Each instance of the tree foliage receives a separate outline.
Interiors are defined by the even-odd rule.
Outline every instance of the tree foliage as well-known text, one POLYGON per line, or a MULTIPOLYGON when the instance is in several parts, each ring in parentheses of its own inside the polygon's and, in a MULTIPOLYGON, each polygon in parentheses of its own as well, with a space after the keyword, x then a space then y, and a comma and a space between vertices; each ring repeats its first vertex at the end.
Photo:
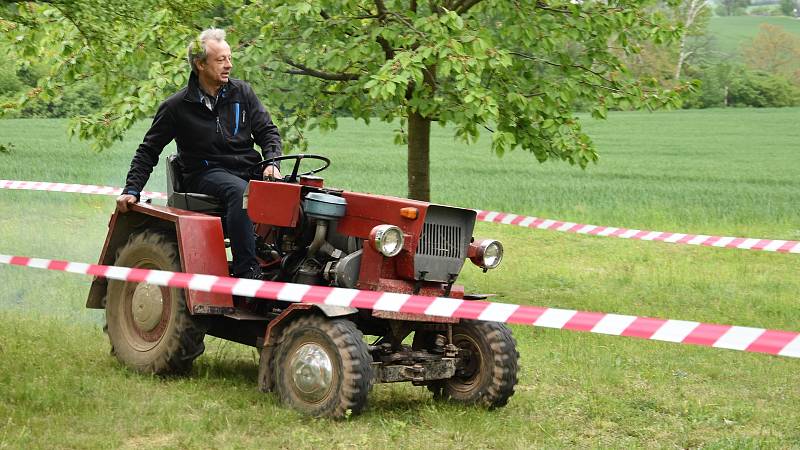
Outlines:
POLYGON ((764 23, 760 27, 759 32, 753 40, 743 48, 743 57, 746 65, 752 69, 780 76, 795 83, 800 88, 800 37, 786 31, 782 27, 764 23))
POLYGON ((716 13, 721 16, 731 16, 744 15, 746 7, 750 5, 750 0, 721 0, 717 2, 716 13))
POLYGON ((71 130, 81 137, 94 139, 97 149, 106 147, 137 121, 151 115, 159 101, 185 83, 188 73, 183 48, 202 29, 213 25, 227 28, 235 59, 234 75, 252 82, 275 113, 289 147, 306 147, 303 131, 311 128, 334 129, 341 112, 363 121, 380 120, 400 124, 395 141, 409 145, 409 197, 429 199, 428 162, 430 123, 436 122, 453 130, 455 137, 473 143, 483 131, 492 134, 492 150, 499 155, 519 147, 534 154, 540 162, 552 158, 583 166, 597 159, 595 148, 573 112, 575 104, 585 105, 595 118, 604 118, 609 108, 661 107, 677 103, 679 89, 661 89, 655 79, 635 79, 623 62, 645 43, 662 44, 676 41, 681 32, 646 0, 584 1, 376 0, 315 0, 287 2, 274 0, 174 1, 135 0, 109 3, 101 0, 54 0, 50 2, 6 3, 3 19, 4 35, 15 42, 23 59, 49 57, 57 62, 32 96, 52 95, 65 85, 93 76, 106 100, 104 110, 78 118, 71 130))
POLYGON ((780 0, 780 9, 783 15, 794 17, 796 14, 799 7, 796 0, 780 0))

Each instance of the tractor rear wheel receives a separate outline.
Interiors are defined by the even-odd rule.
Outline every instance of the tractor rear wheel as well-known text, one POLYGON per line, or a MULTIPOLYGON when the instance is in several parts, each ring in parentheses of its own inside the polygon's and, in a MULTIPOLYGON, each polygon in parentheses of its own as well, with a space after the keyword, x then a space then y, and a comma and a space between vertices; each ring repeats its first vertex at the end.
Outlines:
MULTIPOLYGON (((189 372, 193 362, 204 350, 203 342, 205 330, 189 313, 183 290, 136 282, 109 280, 105 308, 106 312, 107 330, 112 347, 112 352, 121 363, 140 372, 162 375, 181 374, 189 372)), ((154 230, 146 230, 132 235, 126 244, 117 252, 115 265, 125 267, 172 271, 181 271, 177 244, 174 237, 166 233, 154 230)))
MULTIPOLYGON (((516 344, 509 328, 504 324, 493 322, 471 321, 466 320, 453 326, 453 342, 461 351, 464 356, 459 364, 455 375, 450 379, 434 381, 426 387, 433 392, 435 398, 441 398, 467 404, 474 404, 492 408, 505 406, 512 395, 518 380, 517 375, 519 354, 516 349, 516 344)), ((431 340, 431 335, 422 334, 414 345, 420 345, 431 340)))
POLYGON ((282 402, 305 414, 318 417, 342 418, 360 413, 365 406, 372 383, 371 357, 362 335, 353 322, 342 319, 329 319, 317 316, 304 316, 293 321, 284 329, 281 341, 274 353, 273 376, 276 392, 282 402))

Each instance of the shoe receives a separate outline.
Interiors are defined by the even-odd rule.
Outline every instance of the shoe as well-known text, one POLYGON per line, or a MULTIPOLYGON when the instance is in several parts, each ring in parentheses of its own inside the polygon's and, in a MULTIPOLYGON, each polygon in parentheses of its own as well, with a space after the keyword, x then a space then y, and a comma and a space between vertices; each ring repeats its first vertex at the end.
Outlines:
POLYGON ((260 266, 254 266, 249 269, 245 272, 237 276, 239 278, 251 279, 256 280, 263 280, 263 274, 260 266))
MULTIPOLYGON (((238 278, 250 279, 255 280, 263 280, 263 273, 260 266, 252 267, 242 274, 239 275, 238 278)), ((258 300, 252 297, 243 297, 244 303, 247 308, 255 308, 258 303, 258 300)))

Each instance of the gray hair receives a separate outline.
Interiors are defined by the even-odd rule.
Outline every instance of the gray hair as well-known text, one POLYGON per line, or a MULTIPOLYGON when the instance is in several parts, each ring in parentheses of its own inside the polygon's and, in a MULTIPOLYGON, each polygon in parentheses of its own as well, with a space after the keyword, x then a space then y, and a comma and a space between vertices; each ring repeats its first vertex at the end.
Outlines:
POLYGON ((202 31, 196 39, 189 43, 187 50, 187 60, 192 71, 196 73, 196 70, 194 62, 198 60, 205 60, 207 57, 207 42, 211 40, 219 42, 225 41, 226 33, 223 29, 215 28, 210 28, 202 31))

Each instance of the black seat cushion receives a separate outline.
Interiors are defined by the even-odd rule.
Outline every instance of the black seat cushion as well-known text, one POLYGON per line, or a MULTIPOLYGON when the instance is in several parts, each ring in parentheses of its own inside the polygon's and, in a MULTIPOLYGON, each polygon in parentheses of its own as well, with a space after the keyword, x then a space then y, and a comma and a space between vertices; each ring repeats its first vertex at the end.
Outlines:
POLYGON ((204 194, 187 192, 183 183, 183 170, 180 160, 176 154, 172 154, 167 157, 167 206, 219 216, 224 216, 224 205, 215 197, 204 194))

